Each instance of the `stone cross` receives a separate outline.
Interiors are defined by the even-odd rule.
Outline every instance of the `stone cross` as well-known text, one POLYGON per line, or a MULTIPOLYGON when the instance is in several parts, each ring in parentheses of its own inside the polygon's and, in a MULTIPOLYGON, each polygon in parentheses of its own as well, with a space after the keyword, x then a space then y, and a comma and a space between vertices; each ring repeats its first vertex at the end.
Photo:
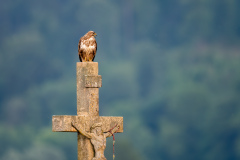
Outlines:
MULTIPOLYGON (((99 123, 101 124, 101 128, 104 133, 106 133, 117 124, 119 128, 116 132, 123 132, 123 117, 109 117, 99 116, 99 89, 102 85, 102 79, 100 75, 98 75, 98 62, 77 62, 76 70, 77 90, 77 115, 53 115, 52 120, 52 132, 77 132, 77 128, 72 125, 73 122, 79 127, 87 133, 90 133, 90 130, 93 125, 99 123)), ((78 132, 78 160, 92 160, 94 156, 95 152, 92 144, 91 143, 89 138, 85 136, 78 132)))

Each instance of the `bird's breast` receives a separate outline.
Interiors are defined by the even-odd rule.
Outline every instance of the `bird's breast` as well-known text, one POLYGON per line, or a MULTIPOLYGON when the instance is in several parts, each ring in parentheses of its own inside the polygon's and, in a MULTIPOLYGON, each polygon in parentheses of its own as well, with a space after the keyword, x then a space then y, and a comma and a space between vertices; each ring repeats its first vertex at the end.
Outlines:
POLYGON ((95 48, 96 50, 96 44, 95 43, 91 43, 91 41, 84 41, 82 42, 81 43, 81 48, 87 52, 92 52, 95 48))

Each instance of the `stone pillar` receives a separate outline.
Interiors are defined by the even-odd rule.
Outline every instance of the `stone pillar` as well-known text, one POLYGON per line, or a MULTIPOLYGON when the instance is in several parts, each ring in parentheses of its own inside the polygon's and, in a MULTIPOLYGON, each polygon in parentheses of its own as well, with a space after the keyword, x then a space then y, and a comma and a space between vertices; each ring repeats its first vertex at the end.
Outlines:
MULTIPOLYGON (((76 70, 77 90, 77 115, 80 116, 90 116, 94 119, 99 116, 99 88, 102 85, 101 76, 98 75, 98 63, 96 62, 77 62, 76 70)), ((91 160, 94 156, 94 150, 89 139, 83 136, 82 134, 78 133, 78 150, 82 152, 78 152, 78 160, 91 160)))
POLYGON ((102 85, 102 80, 100 75, 98 75, 98 63, 96 62, 78 62, 76 67, 77 73, 77 78, 76 76, 77 82, 77 115, 82 116, 80 115, 99 116, 99 89, 102 85))

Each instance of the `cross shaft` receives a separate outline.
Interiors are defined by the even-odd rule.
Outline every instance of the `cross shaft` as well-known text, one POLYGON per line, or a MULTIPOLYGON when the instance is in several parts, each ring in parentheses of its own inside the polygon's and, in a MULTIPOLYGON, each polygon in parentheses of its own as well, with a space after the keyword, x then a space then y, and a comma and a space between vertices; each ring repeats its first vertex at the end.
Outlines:
MULTIPOLYGON (((76 77, 77 83, 77 115, 54 115, 52 118, 52 131, 57 132, 78 132, 71 124, 73 121, 78 123, 77 125, 82 127, 86 132, 90 132, 91 126, 96 123, 102 123, 102 128, 103 132, 106 132, 117 124, 121 127, 119 128, 118 132, 123 132, 123 117, 109 117, 99 116, 99 89, 102 85, 102 79, 100 75, 98 75, 98 62, 78 62, 76 67, 77 79, 76 77)), ((92 160, 94 156, 94 150, 92 145, 89 139, 78 133, 78 160, 92 160)))

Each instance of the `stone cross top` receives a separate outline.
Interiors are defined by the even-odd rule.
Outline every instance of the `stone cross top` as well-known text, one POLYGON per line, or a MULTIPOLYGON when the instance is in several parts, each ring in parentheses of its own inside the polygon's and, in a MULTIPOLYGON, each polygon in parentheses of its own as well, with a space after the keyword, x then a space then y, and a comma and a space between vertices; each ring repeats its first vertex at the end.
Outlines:
MULTIPOLYGON (((111 136, 113 133, 109 134, 109 130, 112 129, 116 132, 123 132, 123 117, 107 117, 99 116, 99 89, 102 85, 102 79, 100 75, 98 75, 98 62, 77 62, 76 72, 77 76, 77 115, 54 115, 52 118, 52 131, 57 132, 78 132, 78 160, 91 160, 96 159, 101 160, 105 158, 96 158, 95 148, 94 141, 89 138, 94 137, 94 133, 91 133, 91 128, 96 125, 100 124, 103 133, 105 138, 111 136), (117 125, 119 129, 113 129, 117 125)), ((106 143, 106 139, 102 141, 106 143)), ((105 148, 103 147, 103 153, 105 148)))

